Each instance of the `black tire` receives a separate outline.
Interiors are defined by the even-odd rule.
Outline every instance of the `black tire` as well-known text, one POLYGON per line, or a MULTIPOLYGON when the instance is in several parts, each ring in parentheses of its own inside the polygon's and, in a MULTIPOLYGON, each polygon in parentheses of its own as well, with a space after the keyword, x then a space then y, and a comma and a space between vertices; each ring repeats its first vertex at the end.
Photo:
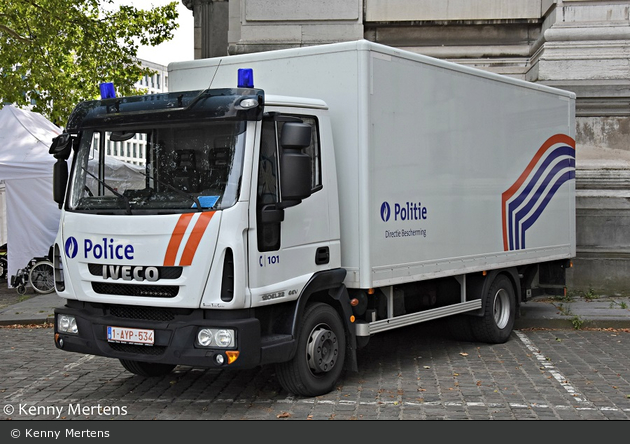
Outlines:
POLYGON ((346 336, 343 324, 337 312, 329 305, 322 303, 315 303, 307 307, 300 323, 297 341, 297 353, 291 361, 276 365, 277 378, 284 389, 293 394, 299 396, 312 397, 326 394, 333 390, 342 374, 345 361, 346 345, 346 336))
POLYGON ((515 320, 516 307, 515 294, 511 280, 505 275, 499 274, 494 280, 490 286, 482 301, 484 312, 483 317, 471 317, 471 325, 473 333, 478 341, 497 344, 506 342, 509 338, 512 332, 515 320))
POLYGON ((459 314, 446 317, 446 323, 449 335, 453 339, 459 341, 475 341, 476 337, 473 332, 471 325, 471 317, 467 315, 459 314))
POLYGON ((126 370, 137 375, 147 377, 154 377, 168 375, 175 367, 175 365, 169 364, 155 363, 141 362, 132 360, 120 359, 120 362, 126 370))
POLYGON ((29 280, 30 284, 37 293, 46 294, 53 292, 55 290, 54 283, 54 271, 53 264, 49 261, 39 261, 32 267, 29 273, 29 280))

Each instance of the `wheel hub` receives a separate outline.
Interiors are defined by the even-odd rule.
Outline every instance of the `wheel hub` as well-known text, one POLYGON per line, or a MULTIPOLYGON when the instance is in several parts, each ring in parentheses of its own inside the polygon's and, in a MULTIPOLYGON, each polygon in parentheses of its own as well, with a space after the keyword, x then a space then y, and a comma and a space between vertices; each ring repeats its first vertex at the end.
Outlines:
POLYGON ((321 373, 328 372, 333 368, 336 363, 339 350, 337 336, 330 330, 324 327, 320 327, 313 330, 310 339, 307 350, 307 356, 310 369, 316 373, 321 373))
POLYGON ((500 328, 504 328, 508 323, 510 315, 510 309, 509 296, 504 289, 500 289, 495 295, 493 303, 493 313, 496 325, 500 328))

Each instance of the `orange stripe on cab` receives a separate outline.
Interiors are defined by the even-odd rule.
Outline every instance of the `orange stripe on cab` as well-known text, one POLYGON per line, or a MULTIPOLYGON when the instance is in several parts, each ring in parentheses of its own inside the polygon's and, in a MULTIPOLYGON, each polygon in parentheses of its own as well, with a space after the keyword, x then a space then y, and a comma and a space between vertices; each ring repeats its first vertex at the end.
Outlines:
POLYGON ((177 255, 181 242, 192 217, 194 213, 187 213, 181 215, 174 229, 169 242, 164 259, 164 266, 174 266, 177 255))
POLYGON ((214 214, 214 212, 202 212, 200 215, 190 235, 183 252, 180 261, 180 266, 188 266, 192 264, 192 261, 203 235, 210 221, 214 214))

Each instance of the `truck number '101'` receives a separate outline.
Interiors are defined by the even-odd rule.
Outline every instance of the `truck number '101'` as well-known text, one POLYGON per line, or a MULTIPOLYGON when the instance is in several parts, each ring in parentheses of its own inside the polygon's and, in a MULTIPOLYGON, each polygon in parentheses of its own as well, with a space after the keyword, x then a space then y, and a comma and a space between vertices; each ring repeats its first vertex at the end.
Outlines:
POLYGON ((279 264, 280 260, 279 255, 271 255, 269 256, 265 255, 261 255, 259 259, 259 263, 260 267, 264 267, 268 265, 275 265, 279 264))

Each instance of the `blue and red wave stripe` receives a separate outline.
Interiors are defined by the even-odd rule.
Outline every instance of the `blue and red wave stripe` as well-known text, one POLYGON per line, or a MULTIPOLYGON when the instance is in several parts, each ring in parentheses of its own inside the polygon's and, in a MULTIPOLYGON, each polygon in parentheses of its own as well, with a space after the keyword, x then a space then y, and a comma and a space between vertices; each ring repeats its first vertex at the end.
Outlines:
POLYGON ((573 138, 563 134, 558 134, 551 137, 542 145, 514 184, 502 194, 502 218, 504 251, 525 249, 525 233, 538 219, 562 184, 575 178, 575 142, 573 138))

